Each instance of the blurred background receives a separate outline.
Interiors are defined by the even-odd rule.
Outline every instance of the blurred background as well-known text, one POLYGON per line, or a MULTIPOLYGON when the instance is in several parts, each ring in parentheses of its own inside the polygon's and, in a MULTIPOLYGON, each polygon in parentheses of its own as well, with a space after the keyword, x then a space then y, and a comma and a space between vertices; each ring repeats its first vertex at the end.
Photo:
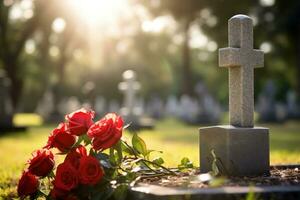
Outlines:
POLYGON ((100 114, 112 111, 118 112, 124 104, 122 91, 117 87, 122 80, 122 73, 128 69, 135 70, 137 80, 141 86, 135 98, 134 106, 139 107, 141 113, 156 118, 175 116, 189 123, 217 123, 228 108, 228 70, 218 68, 218 48, 227 47, 227 20, 235 14, 246 14, 252 17, 254 24, 255 47, 265 51, 265 68, 255 70, 255 90, 256 110, 261 121, 272 121, 277 122, 299 117, 298 99, 300 92, 300 2, 296 0, 285 1, 281 0, 247 0, 243 1, 231 0, 113 0, 108 1, 100 0, 0 0, 0 36, 1 112, 9 115, 17 113, 37 113, 46 121, 55 121, 56 117, 72 111, 84 105, 90 106, 100 114))

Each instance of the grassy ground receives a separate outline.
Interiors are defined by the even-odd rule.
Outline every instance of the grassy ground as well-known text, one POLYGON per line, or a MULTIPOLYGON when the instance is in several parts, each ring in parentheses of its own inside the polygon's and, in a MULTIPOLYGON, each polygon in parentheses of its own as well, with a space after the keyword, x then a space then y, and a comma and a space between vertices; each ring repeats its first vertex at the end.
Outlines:
MULTIPOLYGON (((53 128, 52 126, 42 126, 40 127, 32 127, 25 133, 18 133, 0 136, 0 199, 12 199, 15 194, 17 181, 25 165, 26 160, 30 157, 30 153, 34 150, 43 146, 45 143, 49 134, 53 128)), ((142 131, 138 134, 146 141, 149 149, 162 150, 163 152, 162 156, 165 160, 167 166, 176 167, 182 157, 188 157, 198 166, 199 159, 198 146, 198 126, 188 126, 170 119, 158 123, 155 130, 142 131)), ((284 124, 268 124, 263 126, 271 128, 270 129, 271 164, 300 163, 300 121, 291 121, 284 124)), ((131 136, 127 132, 124 137, 130 140, 131 136)))

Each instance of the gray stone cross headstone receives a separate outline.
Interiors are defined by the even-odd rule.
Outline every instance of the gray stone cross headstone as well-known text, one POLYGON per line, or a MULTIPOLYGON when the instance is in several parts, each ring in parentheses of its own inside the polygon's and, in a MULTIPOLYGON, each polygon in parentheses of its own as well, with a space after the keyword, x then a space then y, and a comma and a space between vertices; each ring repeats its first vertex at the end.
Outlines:
POLYGON ((254 67, 263 67, 263 52, 258 50, 253 49, 253 33, 252 20, 248 16, 242 15, 236 15, 231 18, 228 23, 229 33, 229 48, 224 48, 219 50, 219 65, 222 67, 229 67, 229 99, 230 125, 225 125, 206 127, 200 129, 200 171, 204 173, 212 170, 212 164, 215 162, 221 174, 233 176, 257 176, 269 173, 269 129, 262 127, 254 127, 253 119, 254 105, 254 91, 253 87, 254 83, 254 67), (214 161, 214 155, 217 157, 217 161, 214 161))
POLYGON ((119 85, 119 90, 123 91, 124 95, 124 107, 126 110, 126 115, 131 115, 134 109, 136 102, 136 95, 135 95, 138 90, 140 90, 140 83, 136 81, 136 75, 134 71, 132 70, 128 70, 124 72, 123 75, 124 82, 121 82, 119 85))
POLYGON ((219 52, 219 67, 229 67, 229 106, 230 124, 234 126, 243 127, 253 127, 254 97, 254 68, 259 67, 263 67, 264 59, 264 55, 262 51, 253 49, 253 30, 252 19, 245 15, 235 15, 230 19, 228 24, 229 40, 229 47, 220 49, 219 52))

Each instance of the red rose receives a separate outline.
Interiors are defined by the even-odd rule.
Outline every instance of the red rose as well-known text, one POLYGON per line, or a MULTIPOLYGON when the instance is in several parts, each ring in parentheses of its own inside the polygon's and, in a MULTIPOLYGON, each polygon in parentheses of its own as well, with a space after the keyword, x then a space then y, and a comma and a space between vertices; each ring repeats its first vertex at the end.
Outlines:
POLYGON ((80 159, 79 174, 80 177, 80 181, 82 184, 86 184, 93 185, 99 182, 99 180, 103 177, 103 173, 104 174, 99 161, 94 157, 92 156, 85 156, 80 159))
POLYGON ((69 191, 74 188, 78 185, 78 178, 76 169, 68 162, 63 162, 65 163, 61 163, 57 168, 56 174, 54 182, 54 187, 59 189, 62 190, 69 191))
POLYGON ((54 129, 50 135, 48 139, 47 145, 43 148, 51 148, 55 147, 61 151, 61 152, 65 152, 67 151, 75 144, 76 140, 76 136, 72 135, 71 134, 67 132, 66 125, 65 123, 60 123, 57 128, 54 129))
POLYGON ((18 195, 18 196, 22 198, 26 196, 34 194, 38 189, 38 181, 37 177, 32 174, 28 171, 24 171, 19 181, 17 189, 18 195))
POLYGON ((33 174, 37 176, 43 177, 49 174, 53 168, 55 163, 53 154, 50 150, 44 149, 40 149, 42 150, 38 150, 32 153, 32 158, 28 161, 29 165, 29 166, 28 170, 33 174))
POLYGON ((94 111, 89 111, 85 109, 80 109, 70 114, 65 116, 68 125, 68 129, 72 135, 76 135, 79 136, 86 133, 86 132, 93 123, 93 120, 95 113, 94 111))
POLYGON ((95 150, 103 150, 109 148, 115 144, 119 141, 122 135, 123 126, 123 122, 122 118, 114 113, 110 113, 90 127, 87 133, 87 134, 92 140, 92 145, 95 150))
POLYGON ((52 199, 65 199, 69 192, 58 188, 56 187, 55 187, 50 191, 50 195, 52 199))
POLYGON ((69 162, 74 168, 78 169, 79 167, 80 158, 84 156, 87 156, 87 152, 85 147, 81 145, 77 147, 72 149, 67 155, 65 159, 65 162, 69 162))

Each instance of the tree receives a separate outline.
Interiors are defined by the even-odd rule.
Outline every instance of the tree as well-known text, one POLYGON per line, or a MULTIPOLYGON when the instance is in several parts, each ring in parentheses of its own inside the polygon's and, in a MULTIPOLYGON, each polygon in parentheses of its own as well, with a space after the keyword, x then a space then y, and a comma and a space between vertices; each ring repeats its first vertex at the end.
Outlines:
MULTIPOLYGON (((278 74, 278 79, 282 79, 282 77, 286 77, 290 85, 295 88, 299 98, 300 96, 300 30, 300 2, 296 0, 292 0, 288 2, 278 0, 272 5, 261 7, 258 11, 259 25, 258 27, 264 38, 272 41, 272 60, 279 59, 286 65, 278 74)), ((286 89, 282 92, 286 92, 286 89)))
POLYGON ((45 9, 46 7, 42 0, 36 0, 34 6, 34 14, 31 18, 24 21, 12 21, 9 17, 13 4, 5 4, 6 1, 1 1, 0 4, 0 58, 1 64, 6 72, 11 82, 10 95, 12 102, 13 108, 16 109, 19 100, 23 89, 24 78, 20 72, 23 65, 21 59, 25 44, 27 40, 31 37, 38 27, 40 23, 41 15, 46 12, 45 9))
POLYGON ((198 14, 201 9, 205 8, 205 3, 201 0, 188 0, 184 1, 180 0, 163 0, 161 1, 144 1, 144 3, 149 10, 156 16, 167 14, 171 14, 179 23, 181 26, 182 33, 184 38, 182 46, 182 93, 192 95, 193 91, 192 82, 191 59, 191 54, 189 45, 190 35, 190 28, 192 23, 198 18, 198 14))

